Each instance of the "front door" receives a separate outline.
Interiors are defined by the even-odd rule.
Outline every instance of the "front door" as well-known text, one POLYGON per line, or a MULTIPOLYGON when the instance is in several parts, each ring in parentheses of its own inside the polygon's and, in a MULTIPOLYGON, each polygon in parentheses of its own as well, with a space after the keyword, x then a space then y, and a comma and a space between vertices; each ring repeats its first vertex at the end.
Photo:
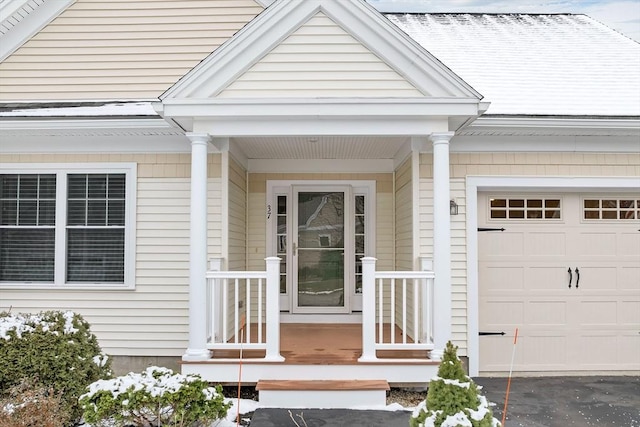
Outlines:
POLYGON ((361 258, 365 256, 375 256, 374 246, 375 238, 375 181, 352 181, 336 183, 329 181, 267 181, 267 255, 281 258, 280 283, 280 311, 296 314, 346 314, 362 311, 362 277, 361 258))
POLYGON ((293 187, 293 220, 291 262, 293 268, 292 281, 292 313, 343 313, 349 311, 349 293, 347 289, 350 254, 352 232, 346 218, 351 218, 350 188, 346 186, 326 186, 322 187, 297 186, 293 187))

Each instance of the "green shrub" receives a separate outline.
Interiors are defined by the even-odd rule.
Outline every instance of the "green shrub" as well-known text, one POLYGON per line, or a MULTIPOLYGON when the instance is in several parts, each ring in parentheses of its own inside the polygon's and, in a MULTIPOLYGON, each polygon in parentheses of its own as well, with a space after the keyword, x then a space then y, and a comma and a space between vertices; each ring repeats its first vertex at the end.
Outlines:
POLYGON ((231 403, 225 403, 221 387, 210 387, 208 383, 196 375, 186 375, 176 374, 168 368, 150 367, 141 373, 132 373, 110 380, 99 380, 89 386, 89 392, 79 398, 84 412, 84 420, 95 427, 114 427, 131 425, 141 427, 155 426, 172 427, 192 427, 210 425, 213 421, 225 417, 231 403))
POLYGON ((103 354, 95 336, 91 333, 89 324, 78 314, 68 311, 48 311, 36 315, 0 313, 0 393, 6 393, 10 388, 19 384, 25 379, 36 381, 35 386, 40 386, 57 394, 61 393, 64 408, 69 411, 73 420, 78 420, 81 412, 78 403, 78 398, 85 390, 87 385, 99 379, 111 377, 110 360, 103 354))
POLYGON ((0 399, 0 427, 66 427, 70 421, 70 415, 63 405, 62 392, 54 392, 52 388, 47 389, 42 387, 35 386, 33 380, 25 380, 25 382, 13 387, 7 392, 5 397, 0 399))
POLYGON ((448 341, 438 372, 438 376, 432 379, 429 384, 426 400, 420 403, 416 408, 410 420, 410 427, 498 427, 502 424, 493 417, 492 411, 485 397, 478 393, 478 387, 473 380, 465 374, 461 363, 457 356, 457 347, 448 341))

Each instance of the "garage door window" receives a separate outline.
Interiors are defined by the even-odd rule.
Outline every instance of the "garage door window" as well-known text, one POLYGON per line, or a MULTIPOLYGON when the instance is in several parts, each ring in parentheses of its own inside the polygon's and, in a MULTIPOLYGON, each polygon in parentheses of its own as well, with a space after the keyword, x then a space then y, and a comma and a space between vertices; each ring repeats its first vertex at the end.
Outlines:
POLYGON ((627 220, 640 219, 640 200, 625 198, 585 198, 583 201, 583 218, 586 220, 627 220))
POLYGON ((552 219, 556 220, 561 219, 561 200, 557 198, 490 198, 490 219, 538 220, 548 220, 552 219))

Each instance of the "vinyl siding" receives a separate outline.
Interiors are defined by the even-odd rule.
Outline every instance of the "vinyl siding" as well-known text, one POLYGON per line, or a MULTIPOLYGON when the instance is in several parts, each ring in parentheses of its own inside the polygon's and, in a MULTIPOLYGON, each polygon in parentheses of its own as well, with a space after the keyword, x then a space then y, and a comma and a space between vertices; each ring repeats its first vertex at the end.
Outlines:
POLYGON ((262 7, 252 0, 78 0, 8 58, 0 66, 0 101, 15 100, 155 99, 192 68, 262 11, 262 7))
POLYGON ((390 67, 372 52, 323 13, 318 13, 288 37, 217 96, 224 98, 299 97, 418 97, 423 95, 401 75, 390 67))
MULTIPOLYGON (((640 153, 623 154, 615 153, 543 153, 450 153, 451 189, 451 197, 455 199, 459 207, 459 215, 451 217, 452 306, 452 333, 454 343, 460 347, 459 354, 466 355, 467 348, 467 275, 466 254, 467 250, 465 180, 467 175, 562 176, 640 176, 640 153)), ((420 255, 432 257, 433 251, 433 162, 431 154, 421 154, 420 159, 420 255)))
MULTIPOLYGON (((1 309, 8 309, 3 305, 10 304, 14 312, 35 312, 51 309, 70 309, 82 314, 90 323, 103 349, 110 355, 147 356, 180 356, 187 346, 188 332, 190 161, 190 154, 55 154, 51 155, 0 155, 0 163, 35 163, 136 162, 138 166, 137 192, 136 269, 136 290, 98 290, 94 291, 6 289, 0 291, 1 309)), ((220 155, 209 155, 209 255, 221 256, 220 170, 220 155)))
POLYGON ((396 258, 395 269, 402 270, 413 270, 414 257, 413 250, 413 197, 412 176, 411 157, 397 168, 395 172, 395 248, 396 258))
POLYGON ((230 158, 229 163, 229 193, 228 212, 229 222, 228 226, 229 238, 229 255, 228 266, 230 270, 246 270, 246 234, 247 222, 246 218, 247 210, 247 190, 246 171, 236 162, 230 158))

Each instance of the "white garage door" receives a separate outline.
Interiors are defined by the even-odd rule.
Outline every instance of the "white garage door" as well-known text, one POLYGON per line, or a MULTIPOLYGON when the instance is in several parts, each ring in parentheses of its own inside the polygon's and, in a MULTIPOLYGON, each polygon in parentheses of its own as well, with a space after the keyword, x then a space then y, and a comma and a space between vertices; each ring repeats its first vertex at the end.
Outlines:
POLYGON ((515 328, 519 329, 514 371, 531 372, 640 370, 640 195, 582 194, 526 194, 480 193, 479 198, 479 291, 480 369, 483 373, 508 371, 512 356, 515 328))

